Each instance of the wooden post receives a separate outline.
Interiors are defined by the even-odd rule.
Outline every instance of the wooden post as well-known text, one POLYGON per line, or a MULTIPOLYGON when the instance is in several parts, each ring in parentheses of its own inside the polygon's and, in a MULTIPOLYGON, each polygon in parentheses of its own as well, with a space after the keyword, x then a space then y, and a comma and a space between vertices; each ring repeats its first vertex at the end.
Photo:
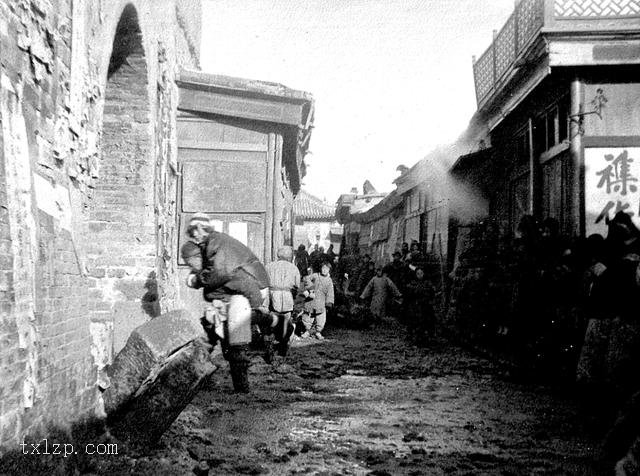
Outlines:
POLYGON ((272 232, 272 244, 271 249, 272 259, 276 257, 277 250, 283 243, 282 231, 280 227, 280 220, 283 211, 282 182, 282 170, 283 136, 279 132, 275 137, 275 152, 273 170, 273 209, 272 232))
POLYGON ((529 214, 535 216, 536 204, 535 206, 536 186, 536 177, 537 173, 536 160, 534 148, 533 133, 533 122, 530 117, 528 120, 528 132, 529 154, 529 214))
MULTIPOLYGON (((276 151, 276 135, 273 133, 268 133, 268 147, 267 160, 265 165, 267 168, 266 199, 264 231, 264 263, 268 263, 272 261, 272 251, 274 211, 274 167, 276 151)), ((251 194, 251 191, 246 192, 251 194)))
POLYGON ((583 217, 584 203, 584 191, 583 187, 584 177, 583 145, 582 141, 581 120, 582 105, 584 101, 584 82, 579 78, 575 78, 571 84, 571 97, 570 114, 572 118, 570 125, 570 157, 572 168, 569 196, 570 232, 574 236, 583 236, 585 231, 585 226, 583 217))

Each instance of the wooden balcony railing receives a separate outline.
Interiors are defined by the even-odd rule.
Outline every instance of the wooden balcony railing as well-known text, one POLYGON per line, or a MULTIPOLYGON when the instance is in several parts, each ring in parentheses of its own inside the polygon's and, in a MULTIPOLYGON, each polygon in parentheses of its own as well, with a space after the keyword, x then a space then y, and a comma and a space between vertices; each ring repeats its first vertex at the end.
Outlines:
POLYGON ((631 20, 638 29, 638 22, 634 20, 640 18, 640 0, 520 0, 516 5, 514 11, 500 31, 494 33, 494 40, 490 46, 476 62, 474 57, 473 69, 478 107, 491 95, 527 48, 537 37, 542 29, 558 31, 571 30, 593 31, 616 29, 616 22, 622 28, 627 28, 631 20))

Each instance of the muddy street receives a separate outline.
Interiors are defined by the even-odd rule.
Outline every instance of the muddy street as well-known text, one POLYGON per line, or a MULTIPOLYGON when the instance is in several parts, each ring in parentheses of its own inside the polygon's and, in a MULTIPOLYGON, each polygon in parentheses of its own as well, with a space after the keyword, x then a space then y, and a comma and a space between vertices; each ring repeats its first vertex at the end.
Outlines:
POLYGON ((556 474, 599 474, 593 464, 598 441, 587 437, 575 401, 551 389, 510 382, 500 367, 440 341, 425 350, 406 344, 404 329, 389 321, 380 330, 370 331, 335 329, 328 330, 326 340, 296 340, 286 360, 270 367, 256 352, 251 369, 252 394, 234 395, 225 362, 163 437, 158 448, 146 455, 126 456, 111 470, 128 470, 137 474, 192 474, 192 470, 204 474, 232 474, 556 474))

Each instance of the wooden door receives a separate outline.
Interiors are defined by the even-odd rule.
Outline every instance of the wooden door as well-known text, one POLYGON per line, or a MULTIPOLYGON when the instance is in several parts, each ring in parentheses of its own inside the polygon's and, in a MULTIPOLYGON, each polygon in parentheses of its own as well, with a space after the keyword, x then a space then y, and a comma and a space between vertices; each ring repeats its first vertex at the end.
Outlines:
POLYGON ((530 205, 529 173, 528 172, 511 181, 510 188, 510 219, 512 232, 515 232, 523 216, 531 214, 530 205))
POLYGON ((187 288, 184 284, 190 270, 181 259, 179 251, 186 238, 186 229, 191 216, 197 212, 208 214, 216 230, 229 234, 249 247, 261 261, 265 253, 265 220, 268 199, 267 192, 268 133, 260 130, 247 121, 223 119, 208 115, 183 114, 178 116, 178 165, 180 173, 177 198, 179 235, 177 253, 180 278, 179 295, 183 306, 195 316, 200 315, 204 306, 201 292, 187 288))
POLYGON ((567 168, 569 160, 569 152, 565 152, 545 162, 542 166, 542 218, 551 217, 557 219, 562 231, 566 231, 566 210, 568 205, 567 200, 568 179, 567 168))

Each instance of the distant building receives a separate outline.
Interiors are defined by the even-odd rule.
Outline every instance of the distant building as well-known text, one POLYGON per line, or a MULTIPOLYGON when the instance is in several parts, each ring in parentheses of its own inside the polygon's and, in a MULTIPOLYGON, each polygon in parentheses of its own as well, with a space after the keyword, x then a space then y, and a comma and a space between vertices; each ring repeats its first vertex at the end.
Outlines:
MULTIPOLYGON (((465 340, 496 332, 496 323, 511 322, 518 305, 510 296, 517 296, 518 276, 513 263, 512 240, 523 217, 531 216, 538 220, 555 219, 566 239, 584 237, 596 233, 607 236, 607 221, 618 211, 626 211, 638 224, 640 196, 640 97, 640 0, 518 0, 512 15, 494 36, 493 42, 473 65, 477 107, 472 123, 482 126, 487 134, 472 152, 458 158, 450 171, 450 177, 475 193, 465 206, 484 205, 486 219, 454 226, 456 239, 449 239, 454 277, 448 303, 448 322, 460 328, 465 340)), ((578 322, 573 315, 562 315, 557 322, 578 322)))
POLYGON ((334 252, 339 253, 342 237, 342 226, 336 221, 335 212, 335 207, 316 197, 303 190, 295 198, 293 205, 295 221, 294 239, 293 242, 295 249, 302 243, 308 250, 317 244, 327 250, 330 244, 334 244, 334 252))
POLYGON ((371 229, 371 222, 363 219, 363 215, 384 200, 387 194, 377 192, 368 180, 363 184, 363 193, 359 194, 357 188, 352 188, 350 193, 341 195, 337 201, 336 216, 338 222, 344 225, 344 235, 343 244, 348 247, 358 247, 364 251, 369 253, 371 245, 375 242, 375 238, 372 242, 371 229))
POLYGON ((595 233, 606 234, 605 222, 619 210, 631 211, 637 221, 640 190, 635 181, 640 179, 640 82, 638 74, 640 67, 640 18, 640 0, 519 0, 512 14, 486 51, 473 65, 478 108, 476 117, 484 122, 490 132, 491 147, 457 164, 454 171, 464 167, 465 173, 485 191, 491 218, 496 220, 504 234, 513 233, 523 215, 532 215, 539 219, 551 217, 559 221, 563 233, 572 236, 583 236, 595 233), (628 174, 617 174, 621 165, 628 174))
POLYGON ((340 197, 335 215, 344 226, 345 243, 368 253, 377 261, 388 261, 390 254, 404 242, 419 241, 430 267, 433 284, 439 285, 442 306, 441 321, 468 340, 495 330, 495 323, 510 315, 514 285, 511 267, 511 240, 523 215, 557 219, 562 233, 569 237, 583 237, 595 233, 607 235, 606 221, 618 211, 626 211, 640 225, 640 50, 640 0, 516 0, 514 11, 483 55, 473 63, 477 109, 469 125, 455 144, 430 154, 410 168, 400 166, 395 190, 388 195, 353 191, 340 197))
MULTIPOLYGON (((177 163, 180 173, 177 189, 178 195, 178 208, 179 244, 187 239, 184 229, 194 212, 205 212, 211 219, 216 229, 229 234, 248 246, 264 263, 275 258, 277 249, 284 244, 291 244, 293 236, 293 203, 305 171, 304 162, 313 116, 313 98, 309 93, 291 89, 279 84, 256 80, 209 74, 203 72, 183 69, 177 79, 179 94, 177 122, 177 163)), ((181 285, 178 289, 179 304, 196 316, 202 310, 202 292, 181 285)), ((178 272, 183 282, 191 270, 179 260, 178 272)))

